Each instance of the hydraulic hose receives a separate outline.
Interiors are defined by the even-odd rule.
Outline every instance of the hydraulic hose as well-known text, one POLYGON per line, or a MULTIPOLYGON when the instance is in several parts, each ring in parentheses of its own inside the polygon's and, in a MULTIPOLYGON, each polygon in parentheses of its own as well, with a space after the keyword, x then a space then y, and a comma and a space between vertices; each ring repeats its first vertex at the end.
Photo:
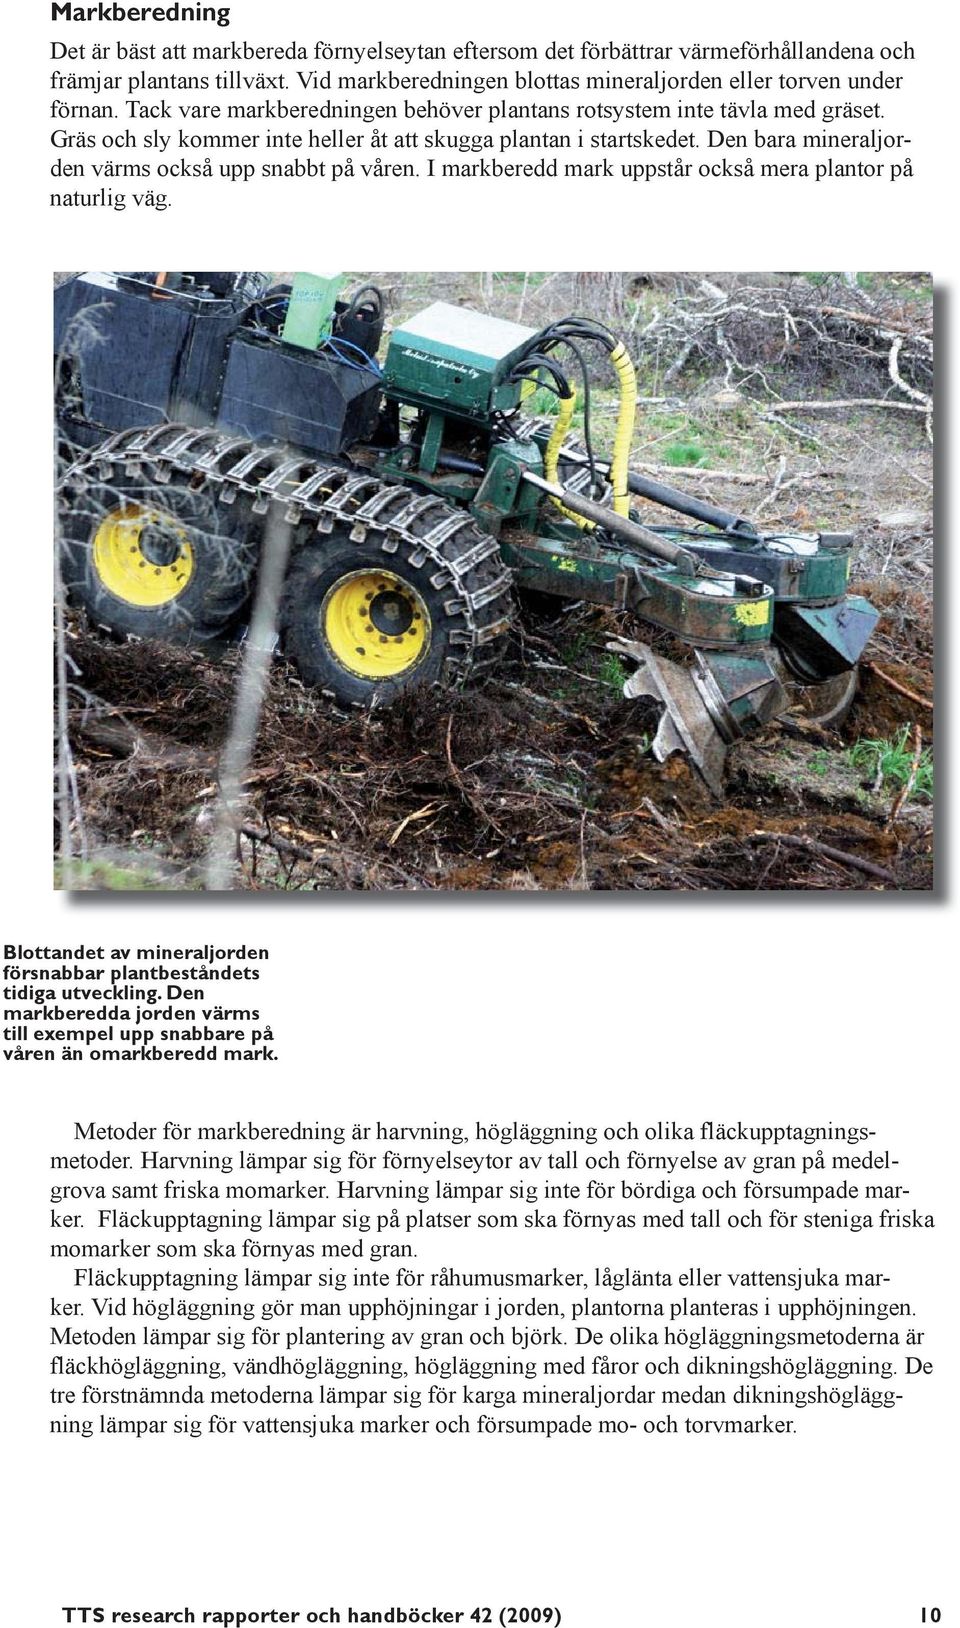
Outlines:
MULTIPOLYGON (((571 387, 569 396, 559 396, 556 422, 544 452, 544 477, 554 485, 560 485, 558 470, 560 450, 569 430, 576 404, 576 391, 571 387)), ((558 505, 563 515, 584 530, 594 529, 594 523, 575 512, 558 500, 558 505)))
MULTIPOLYGON (((601 325, 582 319, 571 318, 554 324, 535 335, 523 357, 524 363, 543 362, 555 346, 578 338, 602 344, 617 375, 619 391, 618 415, 610 471, 614 513, 629 520, 630 510, 629 479, 629 462, 635 425, 638 395, 635 369, 626 346, 601 325)), ((545 467, 552 480, 556 478, 560 449, 572 417, 574 400, 561 392, 558 418, 545 454, 552 461, 545 467)), ((582 527, 584 519, 569 511, 564 511, 582 527)))
MULTIPOLYGON (((632 494, 641 496, 658 505, 681 513, 748 543, 758 542, 762 535, 750 521, 705 502, 677 489, 631 471, 628 477, 628 490, 632 494)), ((586 467, 590 461, 586 455, 570 449, 562 450, 563 461, 586 467)), ((609 473, 609 465, 601 462, 598 467, 603 473, 609 473)))
POLYGON ((614 512, 628 518, 630 511, 629 482, 629 460, 635 424, 638 392, 635 369, 629 354, 622 342, 618 342, 610 354, 610 362, 617 372, 620 392, 619 410, 610 471, 614 512))

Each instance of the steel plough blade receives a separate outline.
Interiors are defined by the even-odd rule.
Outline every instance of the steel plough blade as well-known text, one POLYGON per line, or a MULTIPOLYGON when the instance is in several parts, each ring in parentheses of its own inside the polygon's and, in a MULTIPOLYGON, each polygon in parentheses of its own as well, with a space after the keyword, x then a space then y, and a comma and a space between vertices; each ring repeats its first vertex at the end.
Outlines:
POLYGON ((722 795, 726 745, 709 712, 699 688, 690 672, 677 664, 657 656, 644 644, 623 640, 609 642, 608 648, 635 661, 638 667, 624 682, 624 695, 628 698, 648 697, 662 704, 664 709, 652 744, 653 755, 663 763, 672 752, 681 751, 688 755, 711 790, 718 796, 722 795))

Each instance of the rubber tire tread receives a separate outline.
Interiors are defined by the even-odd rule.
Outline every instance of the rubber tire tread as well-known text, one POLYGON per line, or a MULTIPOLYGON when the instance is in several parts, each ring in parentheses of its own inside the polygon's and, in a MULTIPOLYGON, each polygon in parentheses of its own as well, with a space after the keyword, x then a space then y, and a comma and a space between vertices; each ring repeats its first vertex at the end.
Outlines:
MULTIPOLYGON (((363 544, 351 541, 346 528, 338 525, 327 537, 309 542, 297 553, 287 578, 281 608, 281 635, 284 652, 292 659, 305 683, 329 693, 343 707, 369 707, 426 684, 455 690, 497 661, 507 647, 506 631, 478 645, 473 640, 497 623, 514 620, 515 606, 512 585, 508 584, 490 602, 474 611, 465 605, 451 579, 438 587, 430 581, 442 568, 430 553, 419 566, 410 563, 417 555, 416 538, 426 536, 440 519, 436 508, 410 525, 411 541, 404 536, 396 550, 382 547, 390 532, 369 531, 363 544), (320 628, 320 607, 326 593, 340 575, 366 568, 385 570, 410 582, 427 606, 432 624, 431 646, 425 658, 407 674, 380 681, 365 679, 345 671, 328 649, 320 628), (456 631, 473 635, 469 644, 450 639, 456 631), (458 603, 452 615, 445 607, 450 600, 458 603)), ((472 520, 436 547, 442 561, 453 563, 489 538, 472 520)), ((504 575, 503 561, 498 551, 470 568, 460 580, 468 595, 483 591, 504 575)), ((410 489, 398 486, 398 506, 410 499, 410 489)), ((464 513, 449 506, 449 515, 464 513)))
POLYGON ((188 645, 204 645, 222 636, 237 620, 249 600, 258 554, 257 539, 245 504, 218 504, 215 491, 174 472, 169 482, 156 483, 145 466, 137 476, 120 471, 108 479, 90 477, 67 494, 61 518, 61 572, 70 601, 83 607, 93 622, 116 633, 188 645), (115 596, 100 582, 93 564, 93 539, 102 518, 113 509, 132 502, 170 512, 188 534, 194 556, 194 574, 179 598, 158 607, 133 606, 115 596))

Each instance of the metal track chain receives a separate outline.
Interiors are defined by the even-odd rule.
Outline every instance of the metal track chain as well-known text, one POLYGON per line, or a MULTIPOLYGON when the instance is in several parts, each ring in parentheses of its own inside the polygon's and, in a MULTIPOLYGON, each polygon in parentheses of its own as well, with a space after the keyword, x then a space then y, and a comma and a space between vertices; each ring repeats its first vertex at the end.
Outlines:
POLYGON ((87 479, 109 480, 117 464, 127 476, 137 477, 145 467, 150 479, 163 486, 177 474, 211 487, 223 505, 246 500, 255 515, 278 514, 284 523, 297 528, 312 524, 320 538, 342 525, 356 544, 373 541, 385 555, 394 555, 405 545, 408 562, 419 570, 428 560, 436 567, 428 579, 436 590, 451 590, 443 605, 448 616, 462 618, 462 625, 450 633, 451 661, 461 672, 446 673, 447 682, 464 678, 468 669, 487 664, 476 657, 506 633, 513 622, 512 574, 502 563, 497 539, 478 532, 473 516, 439 498, 381 478, 355 466, 321 462, 282 448, 262 446, 221 430, 167 424, 119 431, 76 462, 68 474, 66 485, 87 479))

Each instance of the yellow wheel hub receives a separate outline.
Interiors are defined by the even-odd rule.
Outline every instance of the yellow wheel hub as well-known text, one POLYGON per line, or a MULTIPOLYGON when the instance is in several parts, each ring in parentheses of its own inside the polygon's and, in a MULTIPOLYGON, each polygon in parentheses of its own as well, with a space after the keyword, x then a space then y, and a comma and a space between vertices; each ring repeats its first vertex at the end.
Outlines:
POLYGON ((136 607, 155 608, 171 603, 181 595, 194 573, 195 561, 187 533, 170 515, 130 502, 111 511, 102 518, 93 539, 93 563, 96 574, 103 587, 118 599, 136 607))
POLYGON ((363 570, 341 577, 326 594, 320 609, 321 630, 329 649, 340 665, 356 676, 376 681, 411 672, 425 657, 431 643, 431 624, 426 605, 412 586, 390 572, 363 570))

